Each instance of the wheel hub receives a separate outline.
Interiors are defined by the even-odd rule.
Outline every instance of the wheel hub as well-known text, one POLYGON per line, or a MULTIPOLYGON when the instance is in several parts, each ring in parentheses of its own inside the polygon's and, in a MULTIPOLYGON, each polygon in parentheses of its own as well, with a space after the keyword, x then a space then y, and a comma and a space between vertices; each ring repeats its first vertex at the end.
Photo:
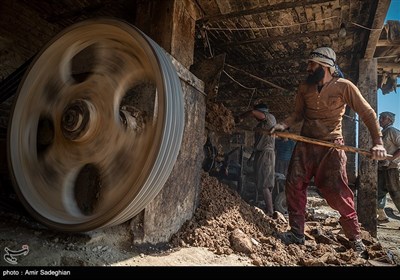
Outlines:
POLYGON ((94 107, 91 103, 86 100, 76 100, 66 107, 62 115, 61 127, 64 137, 70 140, 77 141, 84 139, 89 127, 91 126, 90 121, 96 120, 96 112, 94 107))

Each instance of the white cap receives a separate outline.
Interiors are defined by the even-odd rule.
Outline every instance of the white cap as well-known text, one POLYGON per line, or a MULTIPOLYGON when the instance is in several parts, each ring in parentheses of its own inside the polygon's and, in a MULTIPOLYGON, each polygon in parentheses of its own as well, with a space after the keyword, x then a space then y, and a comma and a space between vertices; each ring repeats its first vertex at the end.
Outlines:
POLYGON ((332 75, 336 69, 335 64, 336 66, 336 55, 334 51, 330 48, 328 47, 322 47, 316 49, 310 54, 309 61, 313 61, 323 66, 328 67, 329 67, 330 71, 332 75))

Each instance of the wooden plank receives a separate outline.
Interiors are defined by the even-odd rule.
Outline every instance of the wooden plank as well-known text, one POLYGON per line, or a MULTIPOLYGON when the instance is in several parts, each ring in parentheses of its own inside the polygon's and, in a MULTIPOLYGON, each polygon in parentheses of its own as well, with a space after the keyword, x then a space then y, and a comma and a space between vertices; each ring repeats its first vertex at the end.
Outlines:
POLYGON ((292 140, 304 142, 317 145, 343 150, 347 152, 350 152, 362 154, 369 157, 371 156, 371 152, 368 150, 350 146, 342 145, 330 142, 317 139, 314 139, 302 136, 287 132, 281 132, 275 131, 274 134, 279 137, 284 138, 292 139, 292 140))
POLYGON ((211 17, 220 15, 220 10, 216 2, 215 1, 205 0, 196 0, 198 1, 193 1, 197 3, 204 14, 205 17, 211 17))
POLYGON ((242 70, 230 65, 226 64, 226 66, 242 73, 254 79, 262 82, 268 84, 268 85, 281 90, 285 92, 288 92, 288 90, 277 85, 273 83, 266 80, 260 78, 256 76, 242 70))
POLYGON ((400 70, 400 63, 378 63, 378 66, 376 67, 381 68, 388 68, 398 70, 400 70))
POLYGON ((396 47, 400 46, 400 42, 397 41, 395 42, 387 40, 378 40, 377 45, 375 46, 380 47, 390 47, 394 46, 396 47))
POLYGON ((366 49, 364 56, 365 59, 368 59, 373 58, 380 35, 381 34, 383 25, 391 0, 379 0, 377 6, 374 19, 372 24, 368 41, 366 49))
POLYGON ((339 27, 334 29, 326 30, 312 32, 311 34, 309 33, 298 34, 269 37, 263 37, 244 41, 240 41, 232 42, 220 45, 221 48, 228 47, 235 47, 260 43, 264 43, 268 42, 272 43, 281 42, 301 41, 310 37, 310 36, 315 37, 320 37, 329 36, 332 34, 336 34, 340 31, 339 27))
POLYGON ((183 0, 184 6, 187 11, 190 15, 195 21, 203 17, 204 15, 203 11, 197 3, 196 1, 188 0, 183 0))
MULTIPOLYGON (((359 153, 368 157, 371 157, 372 153, 368 150, 360 148, 344 145, 334 143, 327 141, 316 139, 311 138, 299 135, 293 133, 278 131, 274 131, 273 134, 279 137, 291 139, 297 141, 313 144, 343 150, 347 152, 359 153)), ((270 132, 260 129, 259 128, 258 132, 262 132, 265 133, 270 134, 270 132)), ((390 158, 393 156, 388 154, 386 158, 390 158)))
MULTIPOLYGON (((229 13, 222 14, 216 14, 211 16, 205 16, 203 19, 199 20, 199 23, 209 22, 207 23, 217 22, 242 16, 257 14, 281 10, 286 10, 295 8, 299 6, 303 6, 307 5, 308 6, 319 5, 323 3, 328 3, 333 1, 331 0, 308 0, 306 4, 303 1, 285 2, 272 5, 267 2, 262 6, 252 9, 237 11, 233 11, 229 13)), ((203 1, 205 0, 199 2, 200 7, 208 2, 215 2, 213 1, 203 1)), ((225 6, 225 11, 229 10, 225 6)), ((223 5, 220 4, 220 10, 223 5)), ((222 1, 216 1, 219 3, 222 1)), ((206 15, 207 15, 207 11, 205 11, 206 15)))

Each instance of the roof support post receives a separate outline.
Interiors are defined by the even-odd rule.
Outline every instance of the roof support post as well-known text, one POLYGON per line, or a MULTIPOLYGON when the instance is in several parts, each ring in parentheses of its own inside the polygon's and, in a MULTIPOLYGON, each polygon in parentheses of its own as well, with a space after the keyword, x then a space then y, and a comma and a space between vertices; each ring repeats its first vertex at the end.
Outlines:
MULTIPOLYGON (((359 184, 357 194, 357 209, 359 221, 362 225, 373 237, 377 237, 377 221, 376 217, 377 211, 377 161, 373 161, 365 156, 359 154, 359 184)), ((375 111, 377 111, 377 59, 361 59, 359 66, 359 82, 358 86, 365 99, 366 99, 375 111)), ((371 137, 367 128, 363 122, 359 122, 358 144, 359 143, 359 148, 370 149, 373 145, 371 137)))
POLYGON ((189 68, 193 61, 195 38, 195 22, 200 16, 200 11, 195 2, 196 1, 182 0, 139 0, 135 2, 137 6, 135 17, 134 24, 162 47, 167 52, 180 62, 184 67, 189 68))

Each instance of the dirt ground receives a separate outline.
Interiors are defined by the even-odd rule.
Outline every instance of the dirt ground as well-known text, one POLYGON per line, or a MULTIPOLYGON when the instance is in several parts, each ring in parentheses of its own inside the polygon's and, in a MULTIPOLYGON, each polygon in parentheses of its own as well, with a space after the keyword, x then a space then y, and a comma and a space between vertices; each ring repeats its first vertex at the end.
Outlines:
POLYGON ((106 229, 83 234, 64 234, 50 230, 36 222, 27 215, 16 211, 1 211, 0 231, 1 267, 6 268, 24 266, 34 267, 101 266, 109 267, 158 266, 369 266, 398 266, 400 262, 400 215, 389 199, 387 212, 391 222, 379 225, 377 239, 371 237, 366 231, 362 231, 364 243, 368 246, 369 260, 357 257, 343 233, 338 222, 338 214, 327 206, 325 202, 317 193, 310 191, 307 206, 306 241, 305 245, 285 245, 277 238, 277 234, 287 229, 287 221, 285 216, 277 213, 273 218, 267 217, 261 209, 248 204, 232 189, 204 173, 202 177, 202 189, 199 206, 193 218, 185 223, 179 232, 175 234, 169 243, 157 246, 148 246, 136 247, 132 245, 128 223, 106 229))

